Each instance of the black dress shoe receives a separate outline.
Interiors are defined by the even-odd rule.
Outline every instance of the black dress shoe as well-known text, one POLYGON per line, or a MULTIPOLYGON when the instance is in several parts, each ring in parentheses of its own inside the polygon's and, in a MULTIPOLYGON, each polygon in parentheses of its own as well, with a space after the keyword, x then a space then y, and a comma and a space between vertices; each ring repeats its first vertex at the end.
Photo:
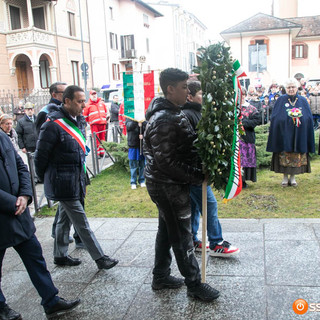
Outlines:
POLYGON ((110 257, 105 255, 101 258, 95 261, 99 269, 110 269, 116 265, 119 261, 115 259, 111 258, 110 257))
POLYGON ((49 308, 46 308, 45 311, 47 318, 49 319, 56 316, 65 314, 66 313, 72 310, 81 303, 80 299, 72 300, 69 301, 62 298, 60 298, 58 302, 53 306, 49 308))
POLYGON ((6 305, 2 308, 0 308, 0 319, 3 320, 18 320, 22 319, 21 315, 17 312, 12 309, 7 305, 6 305))
POLYGON ((68 256, 64 257, 55 257, 54 260, 54 264, 62 266, 76 266, 80 264, 81 264, 81 260, 76 258, 72 258, 71 256, 68 256))

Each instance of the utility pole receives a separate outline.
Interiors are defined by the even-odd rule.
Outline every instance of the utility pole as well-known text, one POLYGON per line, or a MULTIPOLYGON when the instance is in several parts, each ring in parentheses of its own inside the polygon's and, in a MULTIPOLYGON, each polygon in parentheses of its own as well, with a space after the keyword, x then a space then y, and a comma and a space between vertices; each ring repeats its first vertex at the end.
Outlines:
MULTIPOLYGON (((81 5, 80 0, 78 0, 79 5, 79 9, 80 27, 81 39, 82 57, 82 62, 84 66, 85 64, 84 52, 83 37, 82 26, 81 9, 81 5)), ((84 86, 85 94, 87 97, 87 74, 86 69, 83 74, 84 82, 84 86)))

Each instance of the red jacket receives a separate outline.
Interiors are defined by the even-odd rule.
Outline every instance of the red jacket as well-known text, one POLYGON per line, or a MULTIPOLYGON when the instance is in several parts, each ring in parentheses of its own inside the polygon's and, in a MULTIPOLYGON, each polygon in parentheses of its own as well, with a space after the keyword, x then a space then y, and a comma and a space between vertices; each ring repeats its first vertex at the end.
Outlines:
POLYGON ((83 115, 88 123, 91 125, 96 124, 106 124, 107 122, 107 110, 106 106, 103 101, 99 98, 98 97, 97 101, 92 101, 90 98, 86 105, 86 106, 83 111, 83 115))
POLYGON ((118 115, 119 121, 119 125, 122 130, 122 133, 125 135, 127 135, 126 122, 126 118, 124 116, 124 104, 123 101, 120 105, 119 112, 119 117, 118 115))

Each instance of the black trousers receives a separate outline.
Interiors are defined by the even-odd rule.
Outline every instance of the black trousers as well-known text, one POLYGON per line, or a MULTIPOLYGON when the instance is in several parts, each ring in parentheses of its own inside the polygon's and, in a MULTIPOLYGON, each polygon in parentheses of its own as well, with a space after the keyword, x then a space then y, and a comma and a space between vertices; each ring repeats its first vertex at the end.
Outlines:
POLYGON ((171 271, 170 267, 172 259, 170 248, 172 247, 180 273, 185 277, 185 282, 188 287, 193 287, 201 282, 201 277, 198 263, 194 254, 193 241, 191 229, 191 219, 190 194, 189 185, 167 184, 147 181, 147 190, 152 200, 157 206, 159 213, 159 223, 155 246, 155 263, 153 273, 155 279, 163 278, 169 275, 171 271))
MULTIPOLYGON (((42 253, 42 249, 40 244, 38 240, 34 234, 30 239, 23 242, 18 245, 13 247, 17 252, 20 256, 23 262, 31 280, 34 286, 38 292, 42 299, 41 303, 45 308, 49 308, 55 304, 59 301, 58 292, 57 288, 53 284, 51 276, 48 270, 42 253)), ((0 252, 0 284, 1 282, 1 272, 2 264, 6 249, 2 249, 0 252)), ((4 306, 6 300, 2 291, 0 287, 0 308, 4 306)))

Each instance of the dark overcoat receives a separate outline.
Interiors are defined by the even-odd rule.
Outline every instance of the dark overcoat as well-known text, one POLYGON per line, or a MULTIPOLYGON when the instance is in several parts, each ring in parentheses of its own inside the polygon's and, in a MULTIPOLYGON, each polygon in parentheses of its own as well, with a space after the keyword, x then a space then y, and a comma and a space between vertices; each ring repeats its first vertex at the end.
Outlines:
POLYGON ((315 151, 313 119, 309 105, 306 99, 299 95, 292 97, 290 97, 286 94, 277 99, 272 113, 270 129, 267 146, 267 151, 272 152, 279 153, 283 151, 287 152, 302 153, 314 153, 315 151), (301 109, 302 115, 299 119, 301 123, 298 127, 293 121, 293 120, 288 114, 288 110, 293 108, 294 100, 295 102, 295 107, 301 109))
POLYGON ((12 143, 7 135, 0 130, 0 250, 14 246, 15 246, 31 238, 35 231, 36 230, 28 208, 19 216, 15 216, 16 208, 16 201, 19 196, 29 196, 29 205, 32 201, 32 192, 30 176, 27 167, 22 160, 13 147, 12 143))

